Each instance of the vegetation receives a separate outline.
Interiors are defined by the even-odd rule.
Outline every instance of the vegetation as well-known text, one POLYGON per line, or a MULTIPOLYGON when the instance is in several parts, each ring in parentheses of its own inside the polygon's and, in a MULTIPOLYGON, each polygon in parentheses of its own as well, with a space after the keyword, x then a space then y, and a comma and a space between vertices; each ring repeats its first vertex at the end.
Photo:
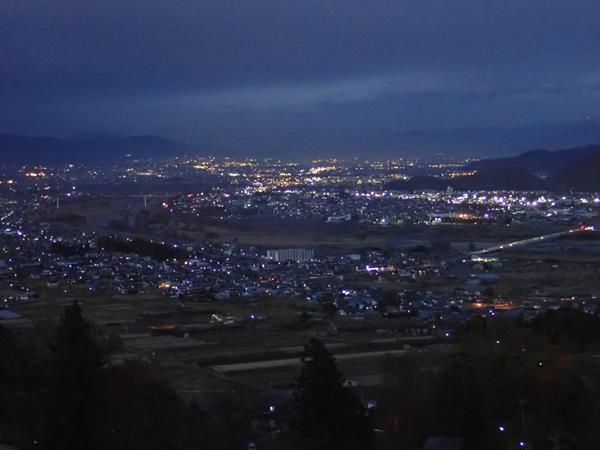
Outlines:
POLYGON ((84 246, 76 246, 65 243, 60 241, 52 242, 50 249, 52 253, 66 257, 80 256, 84 254, 85 252, 90 250, 90 247, 86 245, 84 246))
MULTIPOLYGON (((426 350, 400 357, 387 356, 382 361, 383 382, 369 394, 381 400, 376 410, 368 412, 350 388, 345 387, 335 359, 320 340, 310 339, 301 355, 302 367, 294 394, 290 419, 291 433, 284 425, 273 441, 275 447, 319 450, 420 449, 428 436, 448 436, 463 439, 465 449, 511 450, 521 447, 540 449, 588 449, 600 442, 600 365, 586 353, 600 343, 598 316, 568 308, 546 313, 530 323, 505 319, 474 319, 458 330, 456 344, 451 352, 426 350), (375 426, 382 431, 376 443, 373 431, 375 426)), ((0 438, 25 450, 39 448, 51 450, 140 449, 244 449, 252 433, 248 416, 239 398, 226 398, 212 406, 210 417, 192 405, 186 407, 169 385, 160 380, 146 364, 139 362, 111 365, 109 353, 120 345, 116 336, 104 336, 84 318, 79 304, 74 302, 66 308, 60 322, 50 333, 39 329, 26 338, 14 335, 0 326, 0 438)), ((272 448, 263 442, 260 448, 272 448)))
POLYGON ((114 236, 106 236, 98 238, 97 244, 99 248, 109 252, 132 253, 142 256, 152 258, 158 260, 162 260, 184 258, 189 257, 188 252, 183 249, 170 246, 138 238, 128 239, 124 239, 114 236))
POLYGON ((61 322, 54 333, 49 347, 32 340, 23 342, 4 329, 0 327, 0 344, 2 351, 0 362, 0 434, 4 441, 11 442, 23 449, 73 450, 114 449, 180 449, 200 446, 201 438, 193 433, 193 429, 204 430, 196 412, 184 408, 172 389, 153 375, 146 365, 138 362, 128 363, 122 366, 108 365, 107 341, 99 338, 95 329, 82 317, 79 304, 75 302, 66 308, 61 322), (189 427, 190 422, 194 422, 196 427, 189 427))
POLYGON ((598 365, 583 355, 576 357, 569 350, 600 342, 597 317, 573 310, 560 310, 545 314, 531 324, 499 319, 489 322, 479 319, 471 321, 459 333, 460 344, 457 351, 448 356, 421 355, 384 361, 385 383, 381 395, 385 399, 380 409, 384 426, 386 448, 420 448, 426 438, 432 436, 453 436, 464 440, 465 449, 505 450, 519 448, 522 441, 527 448, 546 449, 556 448, 573 449, 594 448, 595 443, 600 442, 600 433, 596 426, 600 418, 600 384, 597 380, 598 365))
POLYGON ((567 350, 575 352, 588 350, 597 345, 600 341, 600 317, 596 314, 587 314, 579 310, 568 308, 561 308, 557 310, 551 310, 540 316, 533 321, 532 327, 537 333, 542 334, 550 339, 553 344, 558 345, 567 350))
POLYGON ((334 359, 321 341, 312 338, 306 346, 301 358, 304 365, 301 372, 295 394, 295 403, 297 416, 296 423, 296 428, 300 436, 305 440, 307 447, 316 450, 370 450, 373 446, 372 425, 362 404, 342 383, 342 378, 334 359))

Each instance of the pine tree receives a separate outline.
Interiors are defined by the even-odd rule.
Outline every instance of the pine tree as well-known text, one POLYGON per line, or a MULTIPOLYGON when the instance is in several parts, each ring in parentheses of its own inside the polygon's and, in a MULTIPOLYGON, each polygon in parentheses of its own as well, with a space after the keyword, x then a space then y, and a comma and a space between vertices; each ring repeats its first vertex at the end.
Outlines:
POLYGON ((302 437, 307 440, 310 447, 315 450, 370 450, 373 446, 373 435, 371 423, 361 402, 342 383, 342 376, 333 357, 322 342, 314 338, 306 345, 301 358, 303 365, 295 395, 295 402, 297 418, 297 430, 302 437))
POLYGON ((97 444, 97 419, 101 409, 103 365, 104 361, 102 350, 93 336, 90 323, 82 317, 80 304, 76 300, 65 309, 61 322, 56 332, 54 344, 52 348, 56 388, 52 414, 49 447, 67 450, 85 450, 94 448, 97 444))

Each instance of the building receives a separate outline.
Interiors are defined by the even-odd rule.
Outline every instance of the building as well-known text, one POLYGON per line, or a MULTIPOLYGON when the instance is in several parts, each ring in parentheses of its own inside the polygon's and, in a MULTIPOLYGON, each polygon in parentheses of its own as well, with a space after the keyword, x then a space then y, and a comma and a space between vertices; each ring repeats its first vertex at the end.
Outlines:
POLYGON ((327 224, 328 223, 340 223, 347 222, 351 221, 352 217, 351 214, 344 214, 346 215, 336 216, 331 216, 326 219, 327 224))
POLYGON ((267 250, 267 258, 278 262, 291 261, 295 261, 300 262, 312 260, 314 257, 314 249, 294 248, 289 249, 279 249, 267 250))

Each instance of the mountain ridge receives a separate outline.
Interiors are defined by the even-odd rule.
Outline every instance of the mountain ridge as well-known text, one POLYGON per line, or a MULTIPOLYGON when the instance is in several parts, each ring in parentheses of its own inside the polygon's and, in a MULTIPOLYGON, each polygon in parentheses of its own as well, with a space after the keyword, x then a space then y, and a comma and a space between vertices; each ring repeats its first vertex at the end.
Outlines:
POLYGON ((542 149, 537 149, 524 152, 514 157, 494 158, 476 161, 466 166, 467 169, 472 170, 490 169, 499 170, 511 166, 525 169, 543 176, 550 176, 560 169, 577 162, 585 158, 594 154, 600 153, 600 145, 589 144, 589 145, 554 151, 550 151, 542 149))
POLYGON ((421 176, 389 183, 385 187, 392 189, 412 191, 421 189, 440 190, 450 187, 457 190, 539 190, 562 191, 600 191, 600 145, 587 145, 580 147, 576 147, 564 150, 552 151, 537 149, 525 152, 513 157, 485 159, 469 163, 463 168, 475 174, 448 179, 421 176))

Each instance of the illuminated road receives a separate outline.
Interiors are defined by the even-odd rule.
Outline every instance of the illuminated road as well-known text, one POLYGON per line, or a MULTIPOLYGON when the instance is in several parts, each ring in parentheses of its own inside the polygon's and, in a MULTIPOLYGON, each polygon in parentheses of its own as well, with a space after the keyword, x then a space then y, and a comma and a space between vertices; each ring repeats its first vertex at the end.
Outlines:
POLYGON ((14 214, 14 211, 11 211, 11 212, 4 216, 5 217, 0 218, 0 222, 4 222, 7 219, 14 214))
POLYGON ((512 242, 475 251, 470 253, 471 256, 477 256, 503 250, 516 248, 545 241, 553 240, 567 235, 580 232, 593 231, 593 228, 589 227, 572 229, 561 232, 544 235, 512 242))

